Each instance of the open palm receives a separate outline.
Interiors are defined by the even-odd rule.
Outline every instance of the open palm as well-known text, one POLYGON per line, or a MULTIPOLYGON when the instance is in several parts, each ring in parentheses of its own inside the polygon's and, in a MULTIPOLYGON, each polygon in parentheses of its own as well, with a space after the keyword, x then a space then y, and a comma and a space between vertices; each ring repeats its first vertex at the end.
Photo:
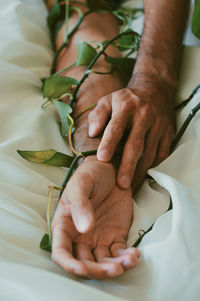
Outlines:
MULTIPOLYGON (((117 276, 121 274, 126 270, 137 264, 140 253, 137 249, 133 248, 126 249, 126 241, 129 229, 132 221, 133 205, 131 189, 122 190, 112 183, 111 179, 107 181, 107 188, 104 182, 104 188, 95 191, 94 187, 89 189, 91 183, 89 175, 91 173, 90 164, 85 163, 85 171, 83 166, 80 173, 83 178, 87 179, 84 190, 89 192, 88 197, 93 208, 95 221, 86 233, 81 233, 76 229, 73 214, 73 210, 71 210, 70 192, 66 198, 61 200, 56 212, 53 223, 53 234, 52 257, 55 262, 67 271, 82 276, 99 279, 117 276), (92 198, 90 192, 93 191, 92 198), (99 197, 101 195, 101 202, 99 197)), ((104 166, 99 163, 99 170, 96 165, 93 173, 97 173, 91 177, 97 181, 98 173, 103 172, 104 166)), ((79 180, 79 173, 77 169, 76 175, 71 180, 73 188, 76 183, 77 177, 79 180)), ((102 183, 98 180, 98 185, 100 188, 102 183)), ((105 181, 105 173, 101 181, 105 181)), ((79 191, 80 200, 82 197, 79 191)))

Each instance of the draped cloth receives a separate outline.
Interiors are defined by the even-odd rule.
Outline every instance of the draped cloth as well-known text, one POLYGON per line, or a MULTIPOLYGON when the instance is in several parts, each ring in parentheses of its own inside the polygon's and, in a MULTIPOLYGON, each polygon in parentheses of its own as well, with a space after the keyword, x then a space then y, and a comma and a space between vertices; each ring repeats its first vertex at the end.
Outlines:
MULTIPOLYGON (((162 164, 147 171, 155 181, 146 180, 134 202, 134 218, 128 239, 129 246, 138 238, 138 230, 146 230, 156 220, 152 231, 147 234, 139 246, 142 255, 138 266, 115 279, 99 281, 82 279, 69 274, 53 263, 48 252, 39 249, 39 243, 43 234, 47 232, 46 213, 49 185, 60 185, 65 177, 66 169, 27 162, 17 154, 16 149, 33 150, 53 149, 69 154, 66 144, 60 134, 60 130, 52 106, 42 110, 40 106, 43 102, 41 89, 42 83, 40 79, 49 75, 53 54, 45 18, 47 13, 43 2, 39 0, 12 0, 1 1, 0 20, 0 116, 1 123, 0 132, 0 286, 0 300, 4 301, 60 300, 110 300, 161 301, 174 300, 199 300, 200 275, 200 242, 199 238, 200 216, 200 114, 196 115, 173 153, 162 164), (171 196, 174 209, 166 213, 171 196)), ((177 102, 187 98, 191 91, 200 81, 200 48, 185 45, 180 81, 177 93, 177 102)), ((200 91, 186 107, 177 113, 177 128, 179 128, 191 110, 200 100, 200 91)), ((197 42, 188 30, 185 41, 198 47, 197 42)), ((142 17, 133 24, 134 30, 142 31, 142 17)), ((55 209, 58 196, 55 192, 53 203, 55 209)), ((135 5, 139 1, 133 1, 128 5, 135 5)))

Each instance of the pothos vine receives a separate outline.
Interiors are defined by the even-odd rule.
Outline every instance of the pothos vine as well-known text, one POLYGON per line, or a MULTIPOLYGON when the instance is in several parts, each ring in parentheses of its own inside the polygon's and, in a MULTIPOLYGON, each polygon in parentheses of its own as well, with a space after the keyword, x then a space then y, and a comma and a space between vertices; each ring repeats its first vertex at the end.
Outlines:
MULTIPOLYGON (((43 83, 43 96, 46 100, 42 107, 43 108, 52 103, 55 105, 61 120, 61 132, 64 139, 67 139, 73 156, 69 156, 53 149, 42 151, 26 151, 18 150, 19 154, 28 161, 69 168, 61 187, 54 186, 50 186, 47 214, 48 234, 44 234, 39 247, 45 250, 51 251, 52 240, 51 223, 51 212, 52 195, 54 189, 62 191, 65 187, 71 176, 75 168, 77 162, 80 158, 95 154, 97 150, 85 152, 77 152, 73 145, 72 136, 76 128, 76 120, 85 112, 93 108, 95 104, 91 105, 83 110, 74 120, 72 116, 74 105, 77 100, 77 94, 81 86, 91 73, 102 74, 111 74, 114 68, 119 68, 124 75, 128 78, 131 76, 136 59, 129 57, 134 53, 136 53, 139 47, 140 35, 131 29, 131 23, 133 19, 137 17, 137 13, 142 11, 142 9, 129 9, 122 7, 119 3, 105 0, 88 0, 84 3, 74 0, 57 0, 54 4, 49 12, 47 20, 52 37, 54 47, 57 34, 61 27, 65 25, 65 35, 63 43, 55 53, 51 70, 51 74, 48 78, 42 79, 43 83), (121 22, 120 32, 110 40, 99 42, 94 41, 82 42, 78 43, 78 51, 77 60, 62 70, 55 72, 57 60, 62 50, 68 46, 68 41, 77 30, 88 15, 95 11, 102 14, 109 11, 121 22), (59 75, 74 66, 85 66, 85 71, 79 81, 74 78, 59 75), (94 65, 102 55, 105 61, 110 65, 110 71, 105 73, 98 72, 93 69, 94 65), (121 58, 110 57, 105 53, 109 45, 117 47, 120 51, 126 54, 121 58), (79 17, 77 23, 72 30, 68 33, 68 24, 70 16, 72 12, 77 13, 79 17), (84 14, 77 4, 86 6, 88 9, 84 14), (64 97, 68 97, 69 103, 62 102, 64 97)), ((172 150, 175 148, 185 131, 191 120, 200 108, 199 103, 191 112, 176 136, 172 144, 172 150)), ((189 98, 174 109, 178 109, 188 103, 189 101, 197 92, 200 87, 199 84, 195 89, 189 98)), ((139 237, 133 246, 136 247, 144 236, 147 233, 152 229, 153 225, 146 231, 139 232, 139 237)), ((170 201, 169 211, 173 207, 170 201)))

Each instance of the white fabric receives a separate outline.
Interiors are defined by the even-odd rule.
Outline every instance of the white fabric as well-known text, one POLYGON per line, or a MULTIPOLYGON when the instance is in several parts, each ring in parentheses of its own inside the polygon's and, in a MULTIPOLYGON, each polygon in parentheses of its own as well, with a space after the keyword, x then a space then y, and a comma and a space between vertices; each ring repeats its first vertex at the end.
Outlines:
MULTIPOLYGON (((0 89, 1 93, 0 110, 1 127, 0 132, 0 259, 0 301, 63 300, 123 300, 148 301, 199 300, 200 274, 200 243, 199 239, 200 221, 200 159, 200 121, 199 114, 194 118, 174 153, 158 167, 150 170, 149 174, 156 180, 157 184, 146 181, 136 199, 133 225, 129 235, 129 246, 138 236, 138 230, 146 230, 153 221, 157 219, 155 227, 144 239, 140 245, 142 256, 140 263, 136 268, 115 279, 103 281, 83 280, 68 274, 51 261, 50 254, 39 249, 40 239, 47 230, 46 217, 46 208, 48 200, 48 185, 55 184, 59 186, 67 172, 61 168, 33 164, 22 159, 17 153, 17 149, 41 150, 52 148, 66 153, 66 145, 60 135, 53 108, 41 109, 42 99, 40 78, 48 76, 53 55, 45 20, 46 12, 43 2, 39 0, 14 0, 6 1, 0 0, 0 89), (168 208, 170 194, 173 202, 173 210, 160 216, 168 208)), ((179 89, 177 95, 178 100, 185 99, 200 80, 200 48, 186 47, 185 49, 179 89)), ((177 116, 178 129, 189 112, 200 100, 200 92, 193 99, 177 116)), ((55 205, 57 199, 55 194, 55 205)))

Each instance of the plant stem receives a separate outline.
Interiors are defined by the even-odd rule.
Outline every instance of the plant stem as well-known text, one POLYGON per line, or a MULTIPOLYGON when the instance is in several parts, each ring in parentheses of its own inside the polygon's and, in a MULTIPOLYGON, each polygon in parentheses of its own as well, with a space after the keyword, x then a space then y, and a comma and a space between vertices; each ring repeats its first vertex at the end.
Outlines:
POLYGON ((48 105, 52 104, 52 100, 47 99, 41 106, 42 109, 46 108, 48 105))
POLYGON ((127 59, 133 52, 134 54, 135 49, 134 48, 130 50, 125 56, 127 59))
POLYGON ((70 8, 70 12, 71 10, 75 10, 78 14, 80 19, 81 16, 82 17, 83 17, 83 13, 81 9, 75 6, 71 6, 70 8))
POLYGON ((64 43, 66 43, 67 45, 68 41, 68 33, 69 17, 69 0, 65 0, 65 36, 64 43))
POLYGON ((184 107, 185 106, 189 103, 189 102, 194 96, 198 91, 200 88, 200 84, 196 86, 194 90, 193 90, 191 94, 187 99, 183 101, 179 104, 175 106, 175 110, 177 110, 184 107))
POLYGON ((48 228, 49 240, 49 244, 52 245, 52 238, 51 223, 51 214, 50 214, 52 202, 53 192, 54 189, 59 190, 61 190, 62 192, 63 188, 62 187, 58 187, 53 185, 53 186, 50 187, 49 195, 49 199, 47 211, 47 220, 48 228))
POLYGON ((86 158, 86 156, 95 155, 97 152, 97 150, 93 150, 89 151, 83 152, 82 153, 86 158))
MULTIPOLYGON (((147 233, 151 231, 155 223, 153 223, 148 229, 147 231, 143 231, 142 229, 143 233, 142 236, 139 232, 139 237, 136 241, 132 246, 133 247, 135 247, 136 248, 147 233)), ((170 196, 170 203, 168 209, 162 214, 164 214, 170 210, 172 209, 172 200, 170 196)))
POLYGON ((112 72, 113 67, 111 63, 110 65, 110 71, 106 72, 100 72, 93 70, 88 70, 88 74, 92 73, 102 75, 107 75, 112 73, 112 72))
POLYGON ((67 70, 76 65, 76 62, 73 63, 67 67, 53 74, 53 76, 56 76, 67 70))
POLYGON ((185 132, 189 124, 193 118, 200 109, 200 103, 198 103, 190 112, 188 116, 184 122, 182 126, 174 139, 171 146, 171 150, 175 150, 174 149, 177 145, 181 138, 185 132))
POLYGON ((154 225, 154 222, 149 228, 147 231, 143 231, 143 233, 141 236, 139 233, 139 237, 136 241, 132 246, 133 247, 135 247, 136 248, 139 244, 143 238, 147 233, 151 231, 154 225))
POLYGON ((84 15, 80 17, 77 23, 73 29, 71 31, 68 36, 69 39, 76 31, 80 26, 81 25, 83 21, 86 16, 93 12, 92 10, 89 10, 83 14, 84 15))
MULTIPOLYGON (((60 48, 59 48, 55 54, 53 61, 51 70, 51 74, 55 73, 55 70, 58 57, 63 49, 66 47, 67 47, 68 43, 64 41, 60 48)), ((68 39, 73 35, 82 23, 85 17, 92 12, 92 10, 88 10, 82 17, 80 17, 77 23, 68 35, 68 39)))
MULTIPOLYGON (((90 151, 82 152, 82 155, 76 156, 74 158, 72 162, 65 178, 63 182, 61 187, 64 189, 71 176, 72 173, 78 160, 84 156, 86 156, 95 155, 97 152, 97 150, 92 150, 90 151)), ((60 195, 61 197, 61 194, 60 195)), ((60 197, 59 198, 60 200, 60 197)))
POLYGON ((96 103, 94 104, 92 104, 87 107, 76 116, 75 115, 75 120, 76 120, 80 117, 86 112, 89 110, 90 110, 96 106, 98 104, 96 103))
MULTIPOLYGON (((86 79, 89 75, 89 73, 88 73, 93 66, 101 55, 102 55, 109 45, 111 45, 114 41, 118 39, 122 36, 126 35, 130 35, 130 32, 124 32, 117 34, 115 37, 108 41, 106 41, 103 47, 97 54, 90 63, 85 72, 83 76, 79 82, 79 83, 74 90, 73 95, 73 97, 71 101, 73 103, 75 101, 76 101, 77 94, 81 86, 86 79)), ((139 35, 135 32, 132 32, 137 35, 139 35)))
POLYGON ((82 156, 82 155, 78 156, 75 156, 68 171, 66 176, 61 186, 63 189, 64 189, 66 185, 69 180, 74 169, 75 165, 77 162, 82 156))
MULTIPOLYGON (((171 150, 172 152, 177 145, 187 128, 189 124, 193 118, 200 109, 200 103, 198 103, 191 111, 181 127, 179 131, 173 141, 171 146, 171 150)), ((153 228, 154 224, 154 222, 147 231, 144 231, 144 234, 140 236, 137 240, 133 245, 133 247, 137 247, 138 245, 146 234, 153 228)), ((188 102, 188 99, 191 99, 195 95, 197 91, 200 87, 200 84, 198 88, 197 86, 193 91, 191 95, 186 101, 188 102)), ((170 204, 168 209, 165 213, 172 209, 172 201, 170 197, 170 204)))
POLYGON ((51 76, 54 72, 55 74, 56 65, 58 57, 61 52, 67 45, 68 44, 64 42, 61 46, 57 51, 55 54, 52 65, 51 72, 51 76))
POLYGON ((69 134, 68 139, 69 137, 69 143, 71 151, 77 156, 82 156, 82 153, 81 152, 77 152, 73 146, 72 139, 72 129, 74 125, 74 121, 72 117, 71 117, 69 113, 68 117, 71 123, 70 126, 69 130, 69 134))

